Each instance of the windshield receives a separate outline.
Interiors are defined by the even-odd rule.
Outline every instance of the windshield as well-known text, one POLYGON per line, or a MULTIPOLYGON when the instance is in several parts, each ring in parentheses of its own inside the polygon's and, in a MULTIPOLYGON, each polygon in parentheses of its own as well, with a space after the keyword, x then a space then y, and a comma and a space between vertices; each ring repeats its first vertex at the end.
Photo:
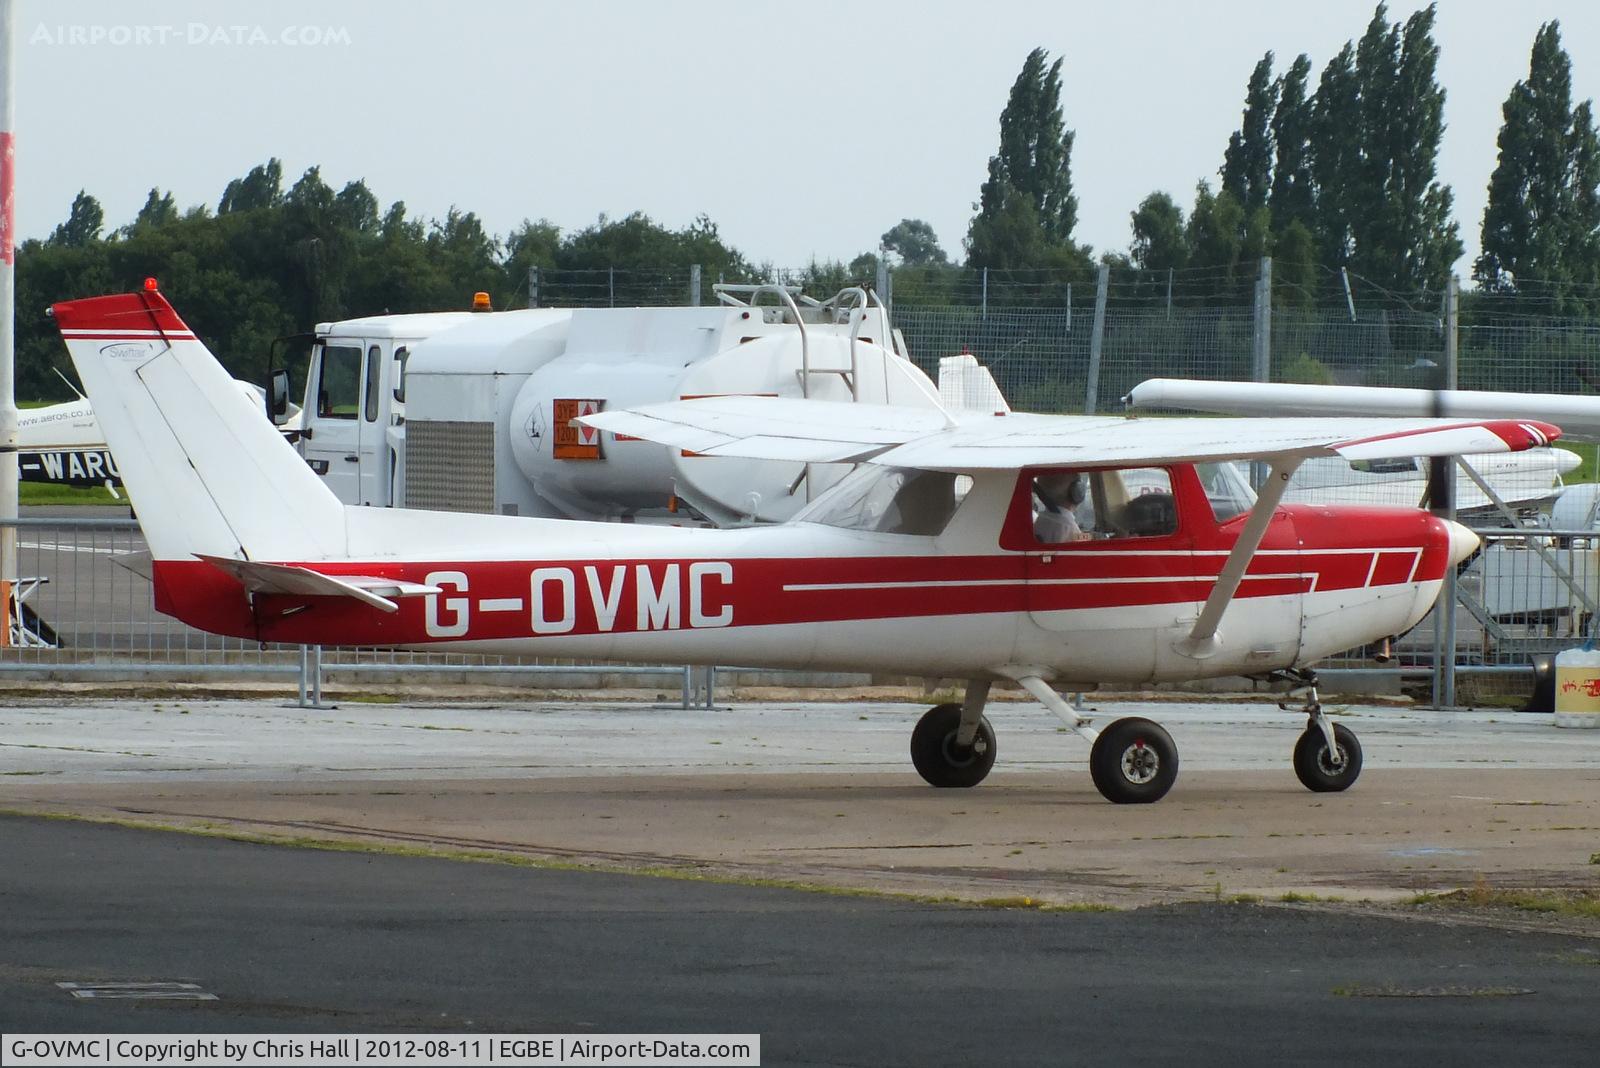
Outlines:
POLYGON ((1234 462, 1197 463, 1195 469, 1210 502, 1215 519, 1220 523, 1252 510, 1257 497, 1234 462))
POLYGON ((943 532, 971 480, 952 473, 865 464, 796 516, 795 520, 846 529, 909 535, 934 536, 943 532))

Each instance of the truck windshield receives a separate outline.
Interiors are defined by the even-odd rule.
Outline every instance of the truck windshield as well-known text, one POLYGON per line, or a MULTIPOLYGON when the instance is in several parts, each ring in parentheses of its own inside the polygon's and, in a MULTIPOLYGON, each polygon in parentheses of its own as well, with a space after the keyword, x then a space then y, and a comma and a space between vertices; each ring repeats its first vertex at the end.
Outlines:
POLYGON ((941 534, 956 510, 968 480, 952 473, 865 464, 796 516, 795 520, 847 529, 897 534, 932 536, 941 534))
POLYGON ((323 348, 317 391, 317 416, 322 418, 355 419, 358 412, 362 353, 360 346, 342 346, 328 345, 323 348))

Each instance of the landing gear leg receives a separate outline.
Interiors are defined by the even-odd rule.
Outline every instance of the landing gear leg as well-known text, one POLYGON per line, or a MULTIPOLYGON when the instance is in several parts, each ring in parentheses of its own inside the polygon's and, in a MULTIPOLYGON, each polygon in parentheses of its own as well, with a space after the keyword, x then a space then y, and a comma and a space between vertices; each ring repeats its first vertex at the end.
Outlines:
MULTIPOLYGON (((1353 731, 1328 719, 1319 701, 1315 673, 1307 669, 1283 673, 1294 684, 1288 695, 1304 694, 1305 699, 1300 708, 1308 717, 1307 726, 1297 741, 1293 753, 1294 769, 1302 784, 1314 792, 1339 792, 1349 788, 1359 776, 1363 761, 1362 749, 1353 731)), ((1294 710, 1289 702, 1281 702, 1280 709, 1294 710)))
POLYGON ((1017 677, 1018 683, 1078 734, 1093 743, 1090 756, 1091 777, 1101 794, 1113 803, 1151 803, 1166 795, 1175 781, 1178 770, 1178 751, 1170 735, 1158 723, 1139 717, 1127 717, 1113 721, 1103 732, 1097 731, 1040 676, 1017 677))
POLYGON ((989 679, 972 679, 967 682, 964 698, 961 708, 961 716, 955 739, 955 745, 963 747, 971 747, 978 733, 991 684, 989 679))

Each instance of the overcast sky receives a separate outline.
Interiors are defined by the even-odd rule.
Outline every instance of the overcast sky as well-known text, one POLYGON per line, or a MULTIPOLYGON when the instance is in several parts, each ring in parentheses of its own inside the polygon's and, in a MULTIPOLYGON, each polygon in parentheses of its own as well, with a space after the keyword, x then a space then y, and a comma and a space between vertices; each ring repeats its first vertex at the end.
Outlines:
MULTIPOLYGON (((759 4, 627 2, 152 3, 22 1, 17 14, 18 234, 40 238, 64 218, 79 187, 100 198, 110 227, 129 221, 153 184, 172 190, 181 206, 216 202, 226 182, 273 155, 283 159, 287 185, 315 163, 331 186, 362 177, 383 204, 402 198, 413 211, 435 217, 457 204, 502 234, 527 216, 574 228, 639 209, 675 228, 706 212, 747 256, 785 266, 856 255, 903 216, 927 219, 951 255, 958 256, 1010 84, 1032 46, 1063 57, 1065 121, 1078 133, 1071 164, 1080 206, 1077 238, 1101 250, 1127 248, 1130 213, 1148 192, 1165 189, 1187 208, 1197 180, 1215 177, 1254 62, 1272 48, 1280 71, 1302 50, 1313 60, 1313 79, 1346 39, 1360 36, 1374 8, 1367 0, 1071 3, 1013 0, 759 4)), ((1454 188, 1465 253, 1457 271, 1470 275, 1503 102, 1513 82, 1525 76, 1532 39, 1541 22, 1558 17, 1574 68, 1574 98, 1600 97, 1600 4, 1578 0, 1446 0, 1438 14, 1439 76, 1448 93, 1440 177, 1454 188)), ((1397 3, 1389 17, 1403 20, 1417 5, 1397 3)))

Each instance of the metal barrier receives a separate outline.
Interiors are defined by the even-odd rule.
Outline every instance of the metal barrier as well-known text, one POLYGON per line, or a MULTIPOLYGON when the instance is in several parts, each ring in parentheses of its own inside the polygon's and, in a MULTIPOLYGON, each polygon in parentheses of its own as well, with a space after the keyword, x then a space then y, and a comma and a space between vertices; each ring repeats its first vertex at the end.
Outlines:
POLYGON ((617 677, 650 677, 676 680, 685 709, 704 691, 709 708, 714 677, 685 665, 595 664, 531 657, 374 649, 331 649, 257 642, 208 634, 154 611, 149 578, 138 568, 146 547, 137 522, 129 518, 26 517, 14 521, 18 537, 19 577, 10 646, 0 651, 0 671, 16 678, 226 676, 237 679, 297 675, 300 703, 309 707, 322 704, 322 685, 327 674, 431 673, 435 678, 511 676, 522 683, 547 677, 590 677, 598 687, 617 677))
MULTIPOLYGON (((673 665, 587 663, 531 657, 374 649, 327 649, 257 643, 198 631, 153 610, 149 578, 122 565, 138 559, 145 546, 136 521, 129 519, 59 517, 17 520, 20 572, 12 645, 0 651, 0 673, 48 678, 95 677, 297 677, 300 703, 320 706, 324 679, 330 674, 356 677, 404 672, 425 681, 577 679, 599 689, 626 678, 672 679, 677 683, 681 707, 714 707, 718 669, 673 665)), ((1593 631, 1600 601, 1600 531, 1479 527, 1485 548, 1462 570, 1457 583, 1455 646, 1448 657, 1436 646, 1430 617, 1395 644, 1389 666, 1375 664, 1372 649, 1354 650, 1321 665, 1331 674, 1353 671, 1412 675, 1440 670, 1453 674, 1505 674, 1531 671, 1531 657, 1579 644, 1593 631)))

